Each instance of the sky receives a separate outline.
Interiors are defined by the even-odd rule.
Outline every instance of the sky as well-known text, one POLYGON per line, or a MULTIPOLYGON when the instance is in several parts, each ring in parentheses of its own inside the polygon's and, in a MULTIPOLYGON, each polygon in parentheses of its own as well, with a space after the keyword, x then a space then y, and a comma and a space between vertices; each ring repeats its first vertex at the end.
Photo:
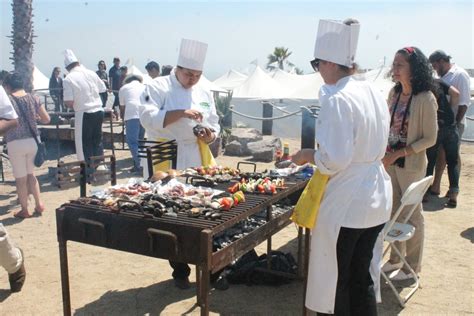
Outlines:
MULTIPOLYGON (((90 0, 84 1, 62 0, 33 0, 35 42, 33 60, 36 66, 49 77, 54 66, 63 66, 62 50, 71 48, 86 67, 96 70, 98 61, 102 59, 111 67, 114 55, 120 57, 123 65, 129 58, 143 73, 145 64, 152 59, 162 65, 176 63, 181 38, 195 39, 209 44, 204 73, 211 81, 231 69, 244 70, 249 67, 251 62, 257 60, 260 66, 265 67, 268 56, 277 45, 287 47, 292 53, 289 60, 306 73, 312 72, 309 62, 313 57, 314 43, 319 19, 330 19, 341 20, 352 16, 360 21, 361 28, 356 59, 361 68, 375 68, 384 63, 390 66, 395 51, 406 46, 417 46, 427 55, 437 49, 443 49, 453 57, 453 61, 465 68, 474 68, 474 56, 473 29, 474 5, 472 0, 446 1, 437 0, 427 1, 394 0, 338 1, 320 0, 302 1, 150 1, 90 0)), ((0 69, 12 70, 10 38, 12 19, 11 1, 0 0, 0 69)))

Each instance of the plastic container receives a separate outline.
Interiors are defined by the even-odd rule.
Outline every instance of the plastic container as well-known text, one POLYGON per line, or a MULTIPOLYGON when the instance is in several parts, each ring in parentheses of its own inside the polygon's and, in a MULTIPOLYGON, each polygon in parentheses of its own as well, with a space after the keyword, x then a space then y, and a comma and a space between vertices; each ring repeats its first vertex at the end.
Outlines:
POLYGON ((288 143, 284 143, 283 146, 283 155, 281 160, 286 160, 290 159, 289 149, 289 145, 288 143))

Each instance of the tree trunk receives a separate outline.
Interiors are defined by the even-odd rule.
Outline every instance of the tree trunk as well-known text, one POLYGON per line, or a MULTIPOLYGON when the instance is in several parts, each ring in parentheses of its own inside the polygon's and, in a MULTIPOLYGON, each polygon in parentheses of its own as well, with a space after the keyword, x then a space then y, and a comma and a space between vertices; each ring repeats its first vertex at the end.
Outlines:
POLYGON ((13 20, 11 42, 13 47, 12 58, 15 71, 23 78, 25 85, 25 90, 30 93, 33 89, 33 74, 34 66, 32 61, 33 47, 33 42, 34 34, 33 36, 32 7, 32 0, 13 0, 12 4, 13 14, 13 20))

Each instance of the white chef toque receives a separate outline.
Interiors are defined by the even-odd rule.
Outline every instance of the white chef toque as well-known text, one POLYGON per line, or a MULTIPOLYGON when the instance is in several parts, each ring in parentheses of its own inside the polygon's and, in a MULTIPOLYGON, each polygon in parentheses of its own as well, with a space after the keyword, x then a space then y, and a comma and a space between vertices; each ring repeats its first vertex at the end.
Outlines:
POLYGON ((193 70, 202 71, 206 55, 208 44, 201 42, 193 40, 186 39, 182 39, 180 49, 177 65, 185 68, 193 70))
POLYGON ((334 63, 352 68, 354 63, 358 40, 360 25, 358 21, 351 19, 345 20, 347 21, 320 20, 319 23, 314 52, 314 58, 329 61, 334 63), (348 25, 346 24, 352 22, 352 24, 348 25))
POLYGON ((72 50, 68 49, 66 49, 63 53, 65 58, 64 60, 64 64, 66 68, 71 64, 75 62, 78 62, 78 60, 76 56, 72 50))

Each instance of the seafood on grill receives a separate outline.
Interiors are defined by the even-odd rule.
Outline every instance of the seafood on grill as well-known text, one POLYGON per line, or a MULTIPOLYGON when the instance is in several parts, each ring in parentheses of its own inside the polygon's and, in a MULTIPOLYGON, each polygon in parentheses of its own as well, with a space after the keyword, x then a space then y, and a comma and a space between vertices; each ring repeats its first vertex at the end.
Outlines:
POLYGON ((238 191, 253 193, 266 194, 277 194, 277 188, 284 188, 285 182, 283 178, 270 179, 268 176, 264 178, 260 178, 256 179, 250 178, 242 178, 240 182, 235 183, 227 189, 230 193, 234 193, 238 191))

